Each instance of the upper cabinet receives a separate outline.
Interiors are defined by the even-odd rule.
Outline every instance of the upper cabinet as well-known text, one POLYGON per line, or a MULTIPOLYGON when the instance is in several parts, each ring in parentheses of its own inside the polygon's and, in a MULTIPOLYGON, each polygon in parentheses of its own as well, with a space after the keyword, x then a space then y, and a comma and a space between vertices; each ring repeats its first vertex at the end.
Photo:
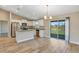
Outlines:
POLYGON ((5 11, 1 9, 0 10, 0 21, 8 21, 9 19, 9 12, 5 11))
POLYGON ((44 20, 42 18, 41 20, 35 21, 33 21, 33 26, 36 26, 38 24, 40 26, 44 26, 44 20))
POLYGON ((39 22, 39 26, 44 26, 44 20, 42 19, 37 22, 39 22))

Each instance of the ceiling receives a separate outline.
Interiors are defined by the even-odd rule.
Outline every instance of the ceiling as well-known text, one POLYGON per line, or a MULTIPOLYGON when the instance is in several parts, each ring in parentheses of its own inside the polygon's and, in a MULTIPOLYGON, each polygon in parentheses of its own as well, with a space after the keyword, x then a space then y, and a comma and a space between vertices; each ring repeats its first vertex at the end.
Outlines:
POLYGON ((71 13, 76 12, 78 12, 79 10, 79 5, 47 5, 49 6, 43 5, 0 5, 0 8, 4 9, 8 11, 10 11, 18 15, 26 17, 31 19, 35 19, 44 18, 42 17, 47 15, 50 16, 57 16, 71 13))

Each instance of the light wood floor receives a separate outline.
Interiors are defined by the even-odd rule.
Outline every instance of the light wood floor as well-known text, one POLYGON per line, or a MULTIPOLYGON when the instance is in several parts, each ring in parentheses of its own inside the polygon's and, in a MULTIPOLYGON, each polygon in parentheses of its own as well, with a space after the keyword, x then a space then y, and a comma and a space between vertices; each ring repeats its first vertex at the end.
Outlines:
POLYGON ((54 39, 50 40, 47 38, 36 38, 33 40, 28 41, 21 43, 17 44, 15 38, 14 38, 0 37, 0 53, 74 53, 74 52, 78 53, 79 51, 79 46, 74 44, 66 44, 65 41, 61 40, 54 40, 56 39, 52 40, 54 39))

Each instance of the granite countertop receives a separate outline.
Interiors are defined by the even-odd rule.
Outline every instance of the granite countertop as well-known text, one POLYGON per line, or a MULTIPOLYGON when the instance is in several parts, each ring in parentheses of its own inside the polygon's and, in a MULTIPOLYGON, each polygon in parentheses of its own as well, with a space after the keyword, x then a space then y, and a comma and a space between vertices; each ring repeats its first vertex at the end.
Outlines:
POLYGON ((21 30, 17 30, 17 32, 22 32, 29 31, 33 31, 33 29, 23 30, 19 29, 21 30))
POLYGON ((37 28, 34 29, 41 30, 45 30, 45 27, 44 26, 40 26, 37 28))
POLYGON ((21 32, 28 31, 39 30, 45 30, 45 27, 44 26, 40 26, 37 28, 34 26, 28 26, 28 29, 27 30, 19 29, 16 31, 21 32))

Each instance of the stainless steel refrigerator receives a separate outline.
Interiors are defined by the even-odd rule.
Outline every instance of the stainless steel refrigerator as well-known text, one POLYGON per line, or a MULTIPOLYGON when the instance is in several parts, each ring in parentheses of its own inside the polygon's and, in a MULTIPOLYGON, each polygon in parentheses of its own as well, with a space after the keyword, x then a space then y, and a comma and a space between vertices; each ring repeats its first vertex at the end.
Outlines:
POLYGON ((11 25, 11 37, 16 37, 16 28, 17 30, 16 25, 17 23, 16 22, 12 22, 11 25))

